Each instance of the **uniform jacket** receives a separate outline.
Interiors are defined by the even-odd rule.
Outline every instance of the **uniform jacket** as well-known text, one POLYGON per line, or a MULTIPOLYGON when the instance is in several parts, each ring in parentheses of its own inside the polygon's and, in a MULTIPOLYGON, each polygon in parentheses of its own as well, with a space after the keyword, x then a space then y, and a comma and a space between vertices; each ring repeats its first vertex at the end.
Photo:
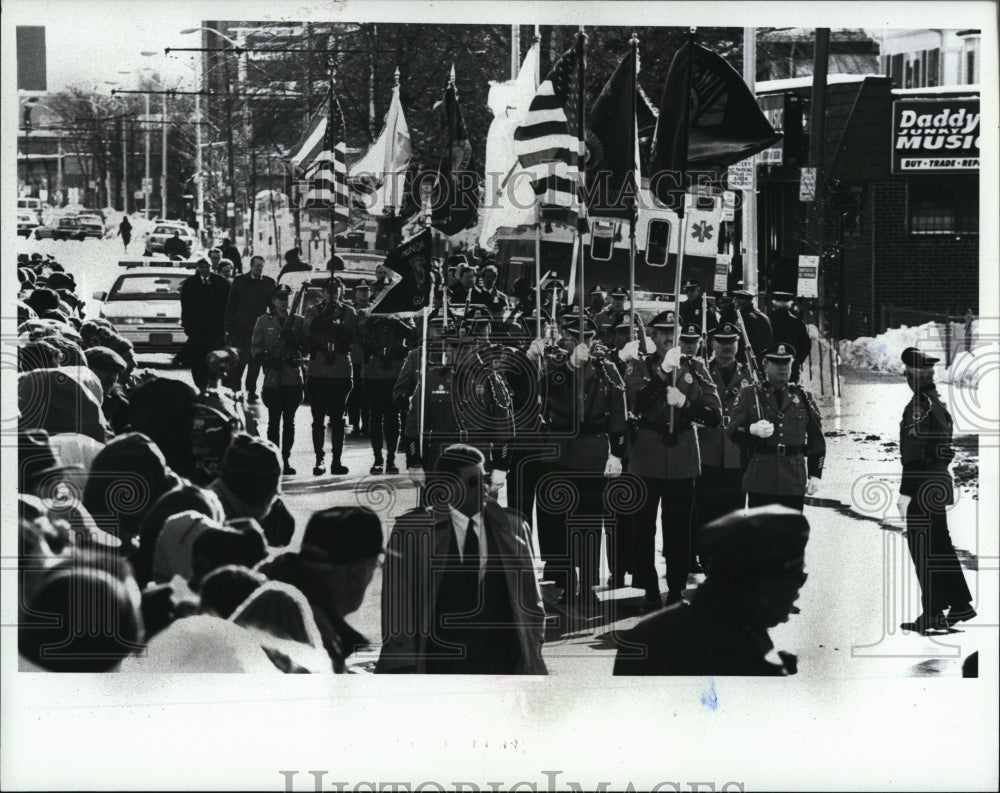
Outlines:
POLYGON ((275 388, 287 385, 303 385, 303 359, 302 354, 306 344, 303 317, 290 313, 284 320, 280 320, 276 314, 270 312, 259 317, 254 327, 251 343, 251 357, 262 361, 264 376, 263 388, 275 388))
POLYGON ((805 323, 786 309, 774 309, 770 316, 773 340, 773 344, 783 343, 792 345, 796 352, 795 361, 800 365, 810 356, 811 348, 811 341, 805 323))
POLYGON ((362 375, 365 379, 386 380, 385 387, 391 388, 401 370, 406 354, 402 334, 391 326, 396 321, 378 316, 358 315, 358 348, 362 357, 362 375))
POLYGON ((623 459, 625 453, 625 431, 628 426, 624 384, 617 368, 609 359, 590 359, 575 371, 565 362, 559 363, 550 358, 543 358, 540 386, 543 401, 542 418, 547 432, 546 441, 558 444, 559 456, 552 462, 570 470, 603 472, 610 454, 623 459), (577 385, 582 376, 582 387, 577 385))
POLYGON ((356 310, 347 303, 339 302, 331 306, 325 300, 314 306, 307 312, 304 323, 310 358, 308 370, 309 377, 353 379, 352 348, 357 344, 358 334, 358 322, 356 310))
POLYGON ((629 473, 649 478, 666 479, 684 479, 696 477, 700 472, 699 442, 693 422, 707 426, 718 426, 721 421, 721 407, 717 390, 702 361, 685 355, 677 372, 676 387, 688 398, 684 406, 675 410, 674 435, 669 434, 670 407, 667 402, 667 389, 673 382, 673 374, 661 379, 658 373, 662 359, 656 352, 640 360, 627 362, 625 379, 630 407, 635 418, 628 453, 629 473))
POLYGON ((726 380, 716 360, 712 359, 708 365, 708 371, 718 391, 723 415, 722 425, 712 428, 706 426, 698 428, 698 438, 702 467, 725 468, 740 468, 739 447, 729 439, 726 433, 734 404, 742 389, 751 385, 753 381, 749 368, 744 364, 737 362, 731 378, 726 380))
MULTIPOLYGON (((684 325, 691 324, 695 324, 700 330, 702 326, 702 317, 703 311, 701 298, 696 300, 689 300, 681 303, 678 312, 681 319, 684 325)), ((718 315, 712 309, 708 309, 706 316, 706 329, 709 333, 716 328, 719 323, 718 315)))
MULTIPOLYGON (((386 560, 383 572, 382 603, 383 644, 376 671, 386 673, 423 673, 425 669, 425 648, 432 633, 449 545, 454 531, 448 511, 436 511, 429 507, 410 510, 399 517, 388 539, 386 560)), ((517 514, 503 509, 493 499, 487 499, 482 513, 486 531, 491 533, 500 550, 511 608, 516 623, 520 651, 516 674, 547 674, 541 653, 544 636, 544 613, 539 585, 535 574, 532 547, 528 539, 528 528, 517 514)))
MULTIPOLYGON (((597 332, 599 340, 606 345, 611 345, 613 338, 614 328, 628 318, 628 310, 616 310, 611 304, 600 311, 594 314, 592 318, 597 327, 597 332)), ((633 315, 633 319, 634 327, 642 327, 641 319, 639 319, 637 315, 633 315)))
MULTIPOLYGON (((754 309, 750 308, 743 312, 742 317, 751 346, 756 359, 760 362, 760 357, 773 343, 773 334, 770 321, 766 315, 754 309)), ((738 348, 738 356, 739 360, 745 360, 745 345, 741 336, 738 348)))
POLYGON ((231 285, 225 311, 225 328, 227 341, 241 348, 249 344, 254 326, 258 318, 267 311, 271 295, 275 288, 275 280, 264 275, 255 280, 249 273, 235 277, 231 285))
POLYGON ((192 275, 183 282, 180 290, 182 314, 182 325, 187 335, 193 340, 220 347, 224 345, 224 316, 230 288, 229 282, 219 274, 209 273, 207 285, 198 274, 192 275))
POLYGON ((940 500, 936 491, 934 501, 943 505, 954 504, 953 482, 949 470, 949 465, 955 455, 952 445, 953 422, 935 387, 931 385, 915 393, 904 409, 900 424, 900 438, 899 445, 903 471, 899 494, 917 496, 922 486, 941 488, 946 500, 940 500))
POLYGON ((787 657, 776 653, 766 630, 749 624, 739 616, 739 611, 704 583, 691 597, 691 603, 682 602, 657 612, 639 622, 637 626, 623 636, 624 644, 618 651, 614 668, 614 675, 654 676, 659 675, 708 676, 782 676, 795 673, 795 665, 787 657))
POLYGON ((823 435, 820 414, 811 394, 798 385, 790 383, 785 389, 780 405, 774 388, 765 382, 758 388, 752 385, 741 390, 733 405, 728 430, 729 439, 738 445, 747 443, 753 450, 744 474, 743 487, 745 491, 767 494, 800 496, 804 494, 809 476, 821 477, 825 453, 825 439, 823 435), (774 432, 770 438, 761 439, 750 434, 749 426, 762 418, 774 423, 774 432), (791 448, 787 453, 764 453, 770 450, 776 450, 780 443, 791 448), (760 414, 757 409, 757 398, 760 402, 760 414), (793 447, 805 447, 797 450, 793 447))

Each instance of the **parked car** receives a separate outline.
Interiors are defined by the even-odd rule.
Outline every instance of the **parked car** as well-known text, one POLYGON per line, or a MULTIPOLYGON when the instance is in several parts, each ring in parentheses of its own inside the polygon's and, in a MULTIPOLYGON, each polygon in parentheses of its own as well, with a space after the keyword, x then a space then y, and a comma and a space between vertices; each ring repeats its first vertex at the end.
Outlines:
POLYGON ((31 211, 25 211, 19 210, 17 214, 17 235, 28 238, 40 225, 35 213, 31 211))
POLYGON ((74 240, 82 240, 86 238, 87 234, 84 228, 76 216, 64 216, 57 219, 54 224, 46 224, 40 225, 33 231, 35 239, 74 240))
POLYGON ((169 351, 179 350, 187 338, 181 324, 181 310, 180 291, 182 283, 192 274, 184 267, 162 267, 158 261, 154 267, 127 265, 127 270, 117 278, 109 291, 93 292, 93 299, 101 302, 99 316, 110 320, 121 335, 130 340, 137 349, 169 351))
POLYGON ((153 232, 146 237, 145 244, 145 256, 154 253, 162 253, 167 240, 174 236, 175 231, 179 232, 179 237, 189 252, 197 242, 194 232, 185 224, 177 222, 165 222, 154 227, 153 232))
POLYGON ((103 219, 99 215, 85 214, 77 214, 77 218, 83 230, 84 238, 90 238, 103 239, 105 235, 106 231, 103 219))
POLYGON ((18 217, 23 213, 31 213, 34 217, 36 224, 40 224, 42 220, 42 209, 43 205, 41 199, 29 197, 18 197, 17 202, 18 217))

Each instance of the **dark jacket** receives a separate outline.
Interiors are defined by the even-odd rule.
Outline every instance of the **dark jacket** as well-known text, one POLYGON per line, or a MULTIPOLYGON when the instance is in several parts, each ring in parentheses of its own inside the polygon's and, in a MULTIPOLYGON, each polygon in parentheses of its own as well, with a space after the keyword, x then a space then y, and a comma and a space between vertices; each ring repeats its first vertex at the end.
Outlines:
POLYGON ((811 349, 811 341, 805 323, 786 309, 773 309, 770 318, 773 340, 773 344, 783 343, 792 345, 796 351, 795 362, 800 366, 809 357, 811 349))
POLYGON ((223 258, 227 259, 233 263, 235 273, 242 273, 242 260, 239 251, 234 245, 230 244, 231 245, 225 245, 220 248, 223 258))
POLYGON ((172 236, 165 241, 163 251, 168 256, 176 256, 187 257, 189 253, 187 244, 178 237, 172 236))
POLYGON ((209 273, 207 285, 199 274, 193 275, 184 281, 181 287, 182 326, 192 341, 209 343, 213 346, 220 347, 224 345, 224 324, 225 310, 230 289, 229 281, 214 273, 209 273))
POLYGON ((235 277, 231 285, 225 311, 225 329, 227 342, 240 347, 249 346, 254 326, 258 318, 267 311, 271 295, 275 288, 275 281, 266 275, 255 279, 249 273, 235 277))

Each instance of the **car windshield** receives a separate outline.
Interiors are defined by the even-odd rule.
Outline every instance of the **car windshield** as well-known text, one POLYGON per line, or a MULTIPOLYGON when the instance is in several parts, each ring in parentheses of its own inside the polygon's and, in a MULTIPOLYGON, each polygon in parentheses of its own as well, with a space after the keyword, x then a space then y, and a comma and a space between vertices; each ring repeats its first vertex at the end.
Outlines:
POLYGON ((120 277, 113 287, 108 297, 108 301, 125 300, 175 300, 180 298, 180 287, 189 274, 185 273, 180 273, 176 275, 170 274, 157 275, 143 274, 124 275, 120 277))
POLYGON ((184 235, 185 230, 175 226, 157 226, 154 230, 153 234, 159 234, 172 235, 176 231, 184 235))
POLYGON ((80 225, 79 221, 75 218, 63 218, 59 220, 59 224, 63 226, 76 226, 80 225))

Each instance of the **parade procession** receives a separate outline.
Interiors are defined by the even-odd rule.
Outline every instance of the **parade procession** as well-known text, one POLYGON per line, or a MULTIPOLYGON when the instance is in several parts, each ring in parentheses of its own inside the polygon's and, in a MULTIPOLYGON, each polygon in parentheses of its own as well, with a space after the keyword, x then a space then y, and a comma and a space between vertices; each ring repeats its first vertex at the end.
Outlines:
MULTIPOLYGON (((34 672, 256 672, 489 675, 722 676, 926 676, 925 649, 941 676, 972 676, 996 618, 970 538, 979 505, 977 418, 970 419, 972 377, 955 368, 977 356, 979 306, 963 293, 964 253, 920 253, 954 258, 952 302, 906 314, 904 297, 879 303, 847 259, 861 249, 876 258, 887 215, 869 216, 882 183, 918 194, 901 174, 853 189, 845 161, 860 144, 850 125, 877 88, 890 115, 894 54, 862 31, 807 30, 807 71, 781 73, 786 29, 592 26, 200 22, 165 44, 163 74, 94 94, 25 92, 18 166, 26 197, 18 200, 16 339, 19 606, 15 617, 19 669, 34 672), (59 154, 58 173, 32 145, 80 130, 67 119, 86 110, 102 140, 80 185, 59 154), (847 75, 838 45, 871 53, 873 76, 847 75), (944 636, 961 648, 944 661, 929 650, 944 636), (81 602, 107 604, 80 620, 81 602), (171 84, 169 67, 195 63, 171 84), (87 216, 101 232, 86 240, 87 216)), ((965 246, 979 227, 922 239, 922 244, 965 246)), ((18 31, 18 59, 38 56, 18 31)), ((906 277, 886 277, 879 288, 906 288, 906 277)))

